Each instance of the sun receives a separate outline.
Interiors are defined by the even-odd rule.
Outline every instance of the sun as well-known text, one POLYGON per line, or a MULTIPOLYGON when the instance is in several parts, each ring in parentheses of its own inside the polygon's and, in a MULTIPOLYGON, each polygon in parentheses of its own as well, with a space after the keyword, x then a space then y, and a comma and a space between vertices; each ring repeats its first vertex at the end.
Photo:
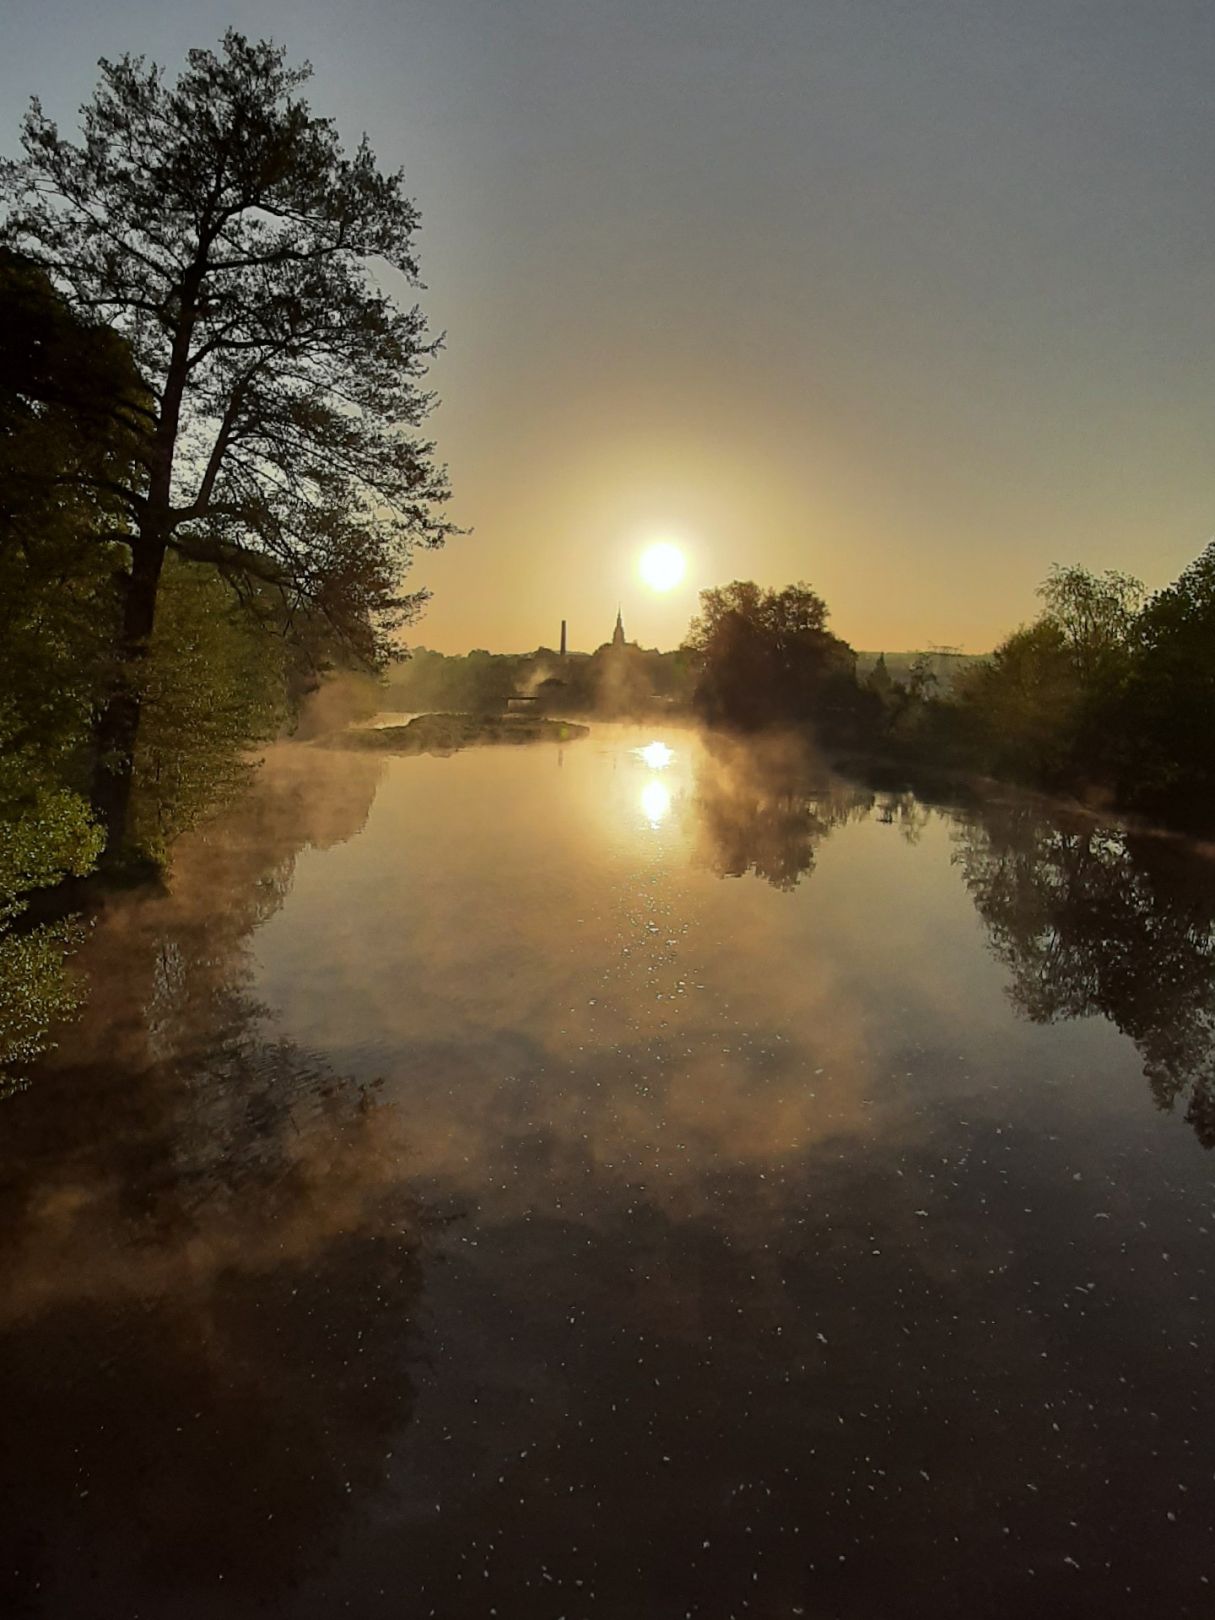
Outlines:
POLYGON ((648 765, 651 769, 656 771, 664 769, 672 762, 675 756, 673 751, 659 740, 654 740, 646 746, 635 749, 634 753, 648 765))
POLYGON ((683 554, 676 546, 668 542, 660 542, 650 546, 641 554, 639 569, 642 579, 654 590, 660 592, 668 591, 678 584, 684 576, 686 564, 683 554))

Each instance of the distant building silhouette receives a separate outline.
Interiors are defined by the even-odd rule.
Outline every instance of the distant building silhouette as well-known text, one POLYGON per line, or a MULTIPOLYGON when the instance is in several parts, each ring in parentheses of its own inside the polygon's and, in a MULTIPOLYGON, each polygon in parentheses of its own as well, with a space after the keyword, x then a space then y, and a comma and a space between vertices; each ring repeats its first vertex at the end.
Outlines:
POLYGON ((619 605, 618 610, 617 618, 613 635, 611 645, 615 647, 623 647, 626 643, 625 633, 622 621, 622 614, 619 605))

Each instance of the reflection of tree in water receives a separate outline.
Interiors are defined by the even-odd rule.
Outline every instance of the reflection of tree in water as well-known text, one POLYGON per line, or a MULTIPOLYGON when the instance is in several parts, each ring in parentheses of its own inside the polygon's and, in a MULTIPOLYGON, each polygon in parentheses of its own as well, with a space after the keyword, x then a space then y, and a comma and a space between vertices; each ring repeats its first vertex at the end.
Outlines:
POLYGON ((1047 820, 1031 806, 1015 803, 990 806, 962 832, 958 857, 968 889, 990 932, 995 952, 1012 972, 1011 995, 1016 1005, 1035 1023, 1102 1014, 1133 1040, 1143 1057, 1146 1076, 1159 1106, 1171 1110, 1180 1097, 1187 1097, 1186 1118, 1206 1147, 1215 1146, 1215 866, 1174 841, 1132 833, 1079 818, 1047 820))
POLYGON ((8 1103, 0 1159, 0 1256, 5 1274, 0 1316, 8 1342, 0 1384, 8 1429, 0 1471, 5 1613, 57 1602, 59 1613, 133 1612, 167 1589, 182 1614, 198 1599, 264 1602, 327 1560, 351 1506, 383 1485, 395 1439, 412 1413, 411 1326, 421 1287, 421 1214, 403 1186, 402 1144, 391 1109, 289 1043, 267 1040, 246 990, 248 931, 279 903, 300 845, 362 823, 375 784, 374 769, 355 791, 346 761, 339 786, 346 811, 317 807, 326 773, 311 763, 310 800, 301 806, 285 782, 218 828, 210 848, 185 849, 172 894, 118 905, 101 920, 84 959, 94 990, 82 1022, 30 1091, 8 1103))
POLYGON ((706 739, 696 794, 702 860, 721 876, 742 876, 750 871, 782 891, 792 891, 813 869, 818 846, 837 826, 876 814, 884 822, 897 825, 905 838, 915 843, 931 813, 910 792, 880 793, 834 776, 822 766, 796 737, 748 739, 745 743, 711 735, 706 739))
POLYGON ((882 792, 878 794, 875 806, 876 819, 883 824, 896 826, 905 842, 914 845, 918 843, 933 814, 932 809, 909 790, 882 792))

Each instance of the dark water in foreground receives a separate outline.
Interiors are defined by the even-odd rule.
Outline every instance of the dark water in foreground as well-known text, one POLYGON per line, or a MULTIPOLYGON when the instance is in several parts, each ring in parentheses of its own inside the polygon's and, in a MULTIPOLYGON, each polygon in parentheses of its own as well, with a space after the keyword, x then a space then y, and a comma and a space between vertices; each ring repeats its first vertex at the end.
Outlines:
POLYGON ((595 1617, 1208 1616, 1215 1612, 1215 1159, 1215 866, 1195 851, 1003 801, 963 812, 811 779, 781 760, 714 756, 683 732, 642 758, 646 735, 602 729, 582 743, 398 760, 288 748, 270 759, 254 799, 182 850, 170 896, 114 904, 83 955, 93 1001, 34 1085, 1 1110, 0 1614, 66 1617, 595 1617))

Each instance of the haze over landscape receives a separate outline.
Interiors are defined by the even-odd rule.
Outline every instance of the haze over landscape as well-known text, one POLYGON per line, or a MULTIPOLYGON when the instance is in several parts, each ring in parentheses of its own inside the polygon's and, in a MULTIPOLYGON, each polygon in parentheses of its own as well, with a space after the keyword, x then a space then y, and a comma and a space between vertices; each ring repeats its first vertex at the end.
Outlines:
MULTIPOLYGON (((554 640, 564 616, 575 648, 606 640, 618 600, 643 645, 677 646, 702 588, 731 578, 808 579, 832 606, 832 626, 856 647, 919 647, 935 641, 983 652, 1034 609, 1034 589, 1053 561, 1125 568, 1157 589, 1202 548, 1214 525, 1215 327, 1209 289, 1215 222, 1209 202, 1215 10, 1186 0, 883 3, 687 0, 420 0, 323 5, 248 0, 238 18, 245 32, 283 37, 317 69, 310 96, 350 139, 364 127, 385 167, 401 166, 423 213, 420 249, 427 315, 451 339, 432 376, 444 403, 430 424, 456 491, 449 516, 474 533, 417 563, 413 579, 436 593, 412 639, 445 651, 518 650, 554 640), (690 568, 681 589, 657 598, 636 582, 636 552, 662 536, 685 546, 690 568)), ((129 48, 170 64, 234 20, 230 4, 7 0, 0 68, 4 151, 15 150, 15 117, 33 90, 67 127, 93 84, 95 58, 129 48)))
POLYGON ((1215 392, 1215 8, 1171 0, 355 0, 351 6, 9 0, 4 17, 0 154, 0 1279, 0 1618, 197 1620, 1210 1620, 1215 1579, 1215 1295, 1210 1288, 1215 1094, 1215 392))

